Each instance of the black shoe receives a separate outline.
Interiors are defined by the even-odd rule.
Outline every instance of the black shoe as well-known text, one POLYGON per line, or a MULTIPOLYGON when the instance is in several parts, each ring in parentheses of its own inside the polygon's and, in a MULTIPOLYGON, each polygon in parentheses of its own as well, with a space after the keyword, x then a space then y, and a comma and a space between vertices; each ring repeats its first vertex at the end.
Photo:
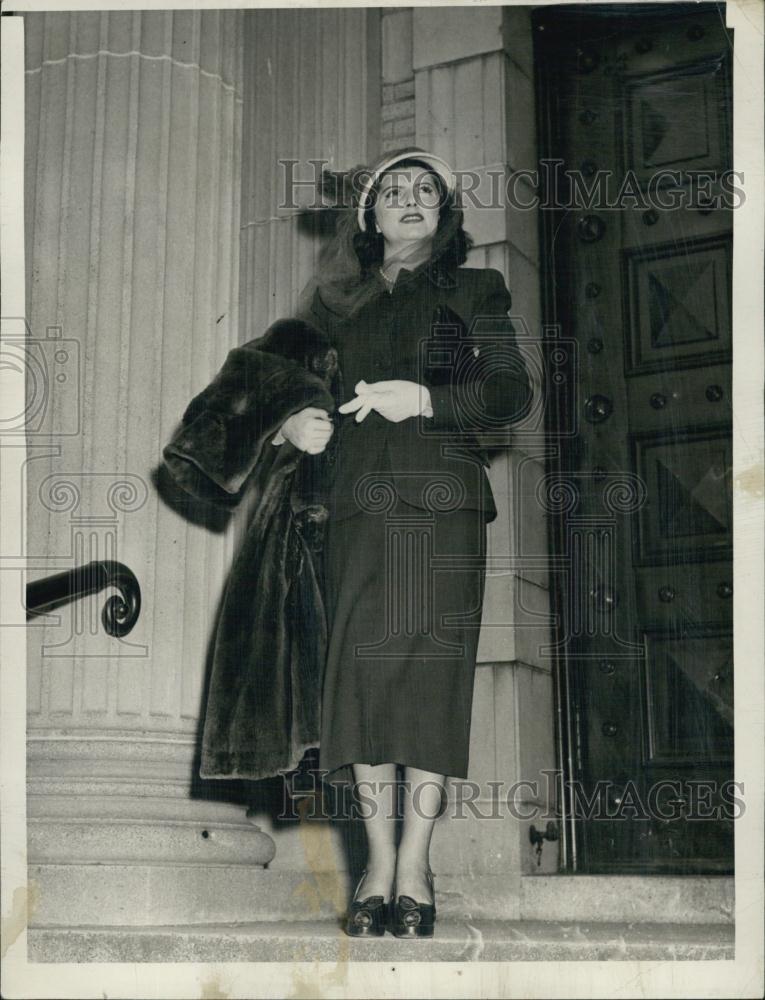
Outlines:
POLYGON ((345 924, 345 932, 350 936, 371 936, 380 937, 384 935, 389 919, 389 905, 382 895, 369 896, 361 900, 355 898, 366 874, 366 868, 362 873, 347 914, 345 924))
MULTIPOLYGON (((397 937, 433 937, 436 914, 435 902, 428 904, 415 901, 411 896, 401 895, 391 905, 390 930, 397 937)), ((427 875, 434 898, 434 877, 432 871, 428 868, 427 875)))

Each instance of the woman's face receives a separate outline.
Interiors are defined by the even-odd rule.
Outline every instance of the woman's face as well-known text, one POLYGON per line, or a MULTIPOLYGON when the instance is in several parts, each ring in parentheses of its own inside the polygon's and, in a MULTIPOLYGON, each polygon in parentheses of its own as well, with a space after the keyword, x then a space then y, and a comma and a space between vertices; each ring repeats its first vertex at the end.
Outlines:
POLYGON ((433 174, 423 167, 411 166, 395 168, 381 177, 375 206, 375 219, 378 228, 390 249, 402 248, 409 241, 421 240, 431 236, 436 232, 439 216, 439 189, 433 174))

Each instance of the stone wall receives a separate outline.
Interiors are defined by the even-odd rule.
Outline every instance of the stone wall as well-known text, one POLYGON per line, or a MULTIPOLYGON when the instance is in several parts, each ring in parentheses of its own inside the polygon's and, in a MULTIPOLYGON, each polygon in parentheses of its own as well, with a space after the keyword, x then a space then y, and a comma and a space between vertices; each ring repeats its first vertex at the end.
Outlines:
POLYGON ((382 8, 382 149, 390 150, 415 144, 416 130, 414 75, 412 60, 412 9, 382 8))

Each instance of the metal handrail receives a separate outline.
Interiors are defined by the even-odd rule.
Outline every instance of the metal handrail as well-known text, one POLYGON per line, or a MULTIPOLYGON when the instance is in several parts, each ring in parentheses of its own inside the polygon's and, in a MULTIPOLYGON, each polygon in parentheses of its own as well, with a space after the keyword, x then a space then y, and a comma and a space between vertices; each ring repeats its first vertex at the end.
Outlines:
POLYGON ((109 596, 100 616, 105 629, 110 636, 123 637, 131 631, 140 615, 141 603, 140 586, 134 572, 118 561, 100 560, 29 583, 26 589, 26 602, 27 620, 50 611, 69 602, 100 591, 106 587, 116 587, 121 594, 109 596))

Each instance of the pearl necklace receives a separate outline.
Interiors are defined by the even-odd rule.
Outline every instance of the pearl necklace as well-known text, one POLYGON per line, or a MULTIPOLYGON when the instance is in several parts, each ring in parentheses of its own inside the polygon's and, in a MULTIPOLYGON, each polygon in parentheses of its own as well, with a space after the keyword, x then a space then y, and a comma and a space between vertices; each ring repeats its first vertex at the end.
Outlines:
POLYGON ((389 292, 392 291, 393 287, 395 283, 395 279, 392 279, 385 274, 382 266, 378 268, 378 271, 389 292))

